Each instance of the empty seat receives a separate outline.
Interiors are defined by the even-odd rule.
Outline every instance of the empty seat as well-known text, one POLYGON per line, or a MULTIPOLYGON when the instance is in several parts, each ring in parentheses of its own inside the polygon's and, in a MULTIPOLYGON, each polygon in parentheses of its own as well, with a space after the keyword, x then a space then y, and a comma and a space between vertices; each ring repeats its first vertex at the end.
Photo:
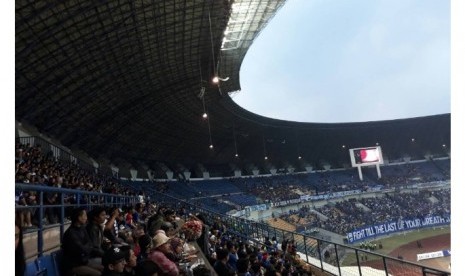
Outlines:
POLYGON ((36 276, 38 272, 38 269, 35 261, 30 262, 26 263, 26 271, 25 275, 28 276, 36 276))
POLYGON ((56 270, 55 272, 55 267, 53 259, 51 255, 43 255, 45 256, 38 257, 35 261, 38 271, 39 272, 35 275, 57 275, 56 270))
POLYGON ((57 251, 56 251, 51 254, 53 262, 56 275, 59 276, 63 274, 62 271, 63 252, 61 249, 57 251))

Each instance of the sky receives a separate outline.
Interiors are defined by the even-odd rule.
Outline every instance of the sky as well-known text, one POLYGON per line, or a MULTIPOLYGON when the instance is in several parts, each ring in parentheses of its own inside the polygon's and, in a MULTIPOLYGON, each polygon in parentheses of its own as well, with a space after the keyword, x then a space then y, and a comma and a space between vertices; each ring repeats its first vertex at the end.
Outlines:
POLYGON ((443 0, 288 0, 252 44, 243 61, 240 73, 241 91, 233 95, 233 100, 241 106, 254 113, 273 118, 304 122, 362 122, 426 116, 451 112, 451 57, 451 32, 450 1, 443 0))

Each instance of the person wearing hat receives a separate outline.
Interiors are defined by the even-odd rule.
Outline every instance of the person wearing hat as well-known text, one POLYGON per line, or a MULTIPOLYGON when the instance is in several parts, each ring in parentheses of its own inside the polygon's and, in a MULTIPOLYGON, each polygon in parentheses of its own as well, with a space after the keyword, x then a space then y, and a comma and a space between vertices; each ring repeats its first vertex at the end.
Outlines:
POLYGON ((126 263, 126 250, 125 246, 121 247, 112 247, 106 251, 103 257, 102 262, 104 266, 104 270, 102 274, 102 276, 123 276, 124 270, 126 263))
POLYGON ((159 275, 175 276, 179 275, 179 270, 175 262, 172 261, 166 256, 173 253, 169 237, 162 233, 157 233, 152 240, 153 246, 153 250, 148 256, 150 260, 151 260, 159 267, 160 271, 159 275))

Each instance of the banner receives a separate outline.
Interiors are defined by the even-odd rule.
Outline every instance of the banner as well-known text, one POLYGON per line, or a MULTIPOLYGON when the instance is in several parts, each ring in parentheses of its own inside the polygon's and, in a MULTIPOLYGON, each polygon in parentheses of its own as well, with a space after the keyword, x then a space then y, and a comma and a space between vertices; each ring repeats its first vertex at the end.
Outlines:
POLYGON ((267 205, 265 204, 259 204, 261 205, 257 205, 249 206, 251 212, 252 211, 263 211, 267 210, 267 205))
POLYGON ((431 215, 426 217, 422 218, 400 219, 396 221, 391 221, 372 225, 361 228, 356 229, 346 234, 347 236, 348 243, 353 243, 357 242, 362 241, 369 238, 374 238, 381 235, 386 235, 394 233, 399 232, 427 227, 445 225, 450 225, 450 215, 443 216, 437 215, 431 215))
POLYGON ((274 207, 282 207, 293 204, 297 204, 301 202, 301 199, 299 198, 295 199, 287 200, 284 201, 276 202, 271 203, 271 206, 274 207))
POLYGON ((417 254, 417 261, 428 259, 451 256, 450 250, 443 250, 441 251, 431 252, 419 254, 417 254))
POLYGON ((325 194, 317 195, 301 195, 300 198, 301 201, 318 200, 325 200, 329 199, 342 197, 355 194, 360 194, 361 192, 361 190, 351 190, 349 191, 343 191, 325 194))

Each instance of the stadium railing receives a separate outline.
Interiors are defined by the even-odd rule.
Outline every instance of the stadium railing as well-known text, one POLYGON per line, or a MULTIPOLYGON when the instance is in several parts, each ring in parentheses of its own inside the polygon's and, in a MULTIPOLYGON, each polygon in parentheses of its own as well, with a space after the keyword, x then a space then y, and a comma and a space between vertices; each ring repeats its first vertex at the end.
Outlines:
POLYGON ((27 252, 26 258, 37 257, 41 257, 45 251, 52 251, 56 249, 60 246, 65 229, 70 222, 67 217, 68 210, 76 207, 85 206, 90 210, 94 206, 98 205, 107 206, 115 206, 119 207, 137 204, 138 197, 123 196, 112 194, 85 191, 81 190, 51 187, 34 184, 26 184, 16 183, 15 188, 15 193, 18 198, 22 192, 32 192, 36 193, 37 204, 24 206, 16 204, 15 208, 17 213, 23 210, 29 210, 32 214, 36 223, 36 227, 27 228, 23 230, 25 236, 32 233, 36 233, 37 243, 36 252, 27 252), (59 228, 59 244, 44 249, 44 235, 51 235, 49 230, 55 230, 59 228), (50 194, 58 194, 57 201, 54 205, 46 205, 45 197, 50 194), (51 210, 52 214, 56 215, 56 219, 55 223, 47 223, 47 219, 46 212, 51 210))

